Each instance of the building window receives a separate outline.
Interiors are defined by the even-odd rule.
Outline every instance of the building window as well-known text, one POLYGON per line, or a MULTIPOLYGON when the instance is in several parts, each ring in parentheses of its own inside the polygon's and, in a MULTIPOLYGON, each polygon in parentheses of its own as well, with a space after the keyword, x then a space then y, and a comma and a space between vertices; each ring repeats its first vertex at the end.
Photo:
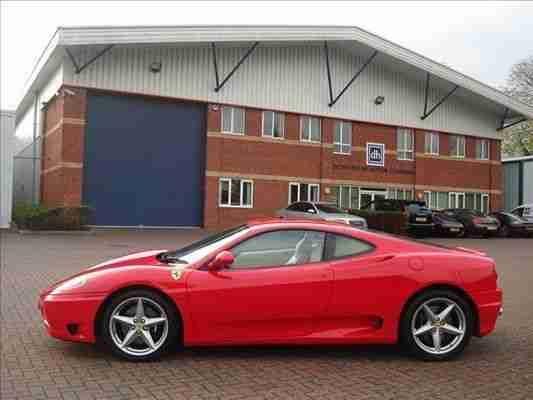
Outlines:
POLYGON ((313 117, 302 116, 300 119, 300 140, 306 142, 315 142, 319 143, 321 140, 321 126, 319 118, 313 117))
POLYGON ((288 200, 289 204, 301 201, 318 202, 319 200, 319 184, 312 184, 292 182, 289 185, 289 198, 288 200))
POLYGON ((425 191, 424 194, 424 200, 427 207, 433 209, 440 210, 444 209, 448 207, 448 198, 449 196, 447 192, 443 192, 425 191))
POLYGON ((486 193, 475 193, 474 196, 474 200, 473 209, 483 213, 488 213, 489 211, 489 195, 486 193))
POLYGON ((399 128, 397 131, 397 156, 398 160, 414 160, 414 138, 413 131, 409 129, 405 129, 399 128))
POLYGON ((449 194, 449 208, 456 208, 461 209, 465 208, 465 193, 451 192, 449 194))
POLYGON ((435 155, 439 155, 439 134, 434 132, 426 132, 425 135, 425 153, 428 154, 435 155))
POLYGON ((352 140, 352 124, 348 122, 341 121, 337 121, 335 125, 334 142, 334 153, 343 154, 351 154, 352 140))
POLYGON ((465 138, 464 136, 454 135, 450 135, 449 138, 449 142, 450 146, 449 151, 451 157, 462 158, 466 157, 465 156, 465 138))
POLYGON ((241 108, 223 106, 221 116, 222 114, 222 132, 225 133, 244 135, 245 131, 245 110, 241 108))
POLYGON ((413 191, 409 189, 395 188, 389 188, 387 194, 387 198, 391 199, 406 200, 412 200, 413 198, 413 191))
POLYGON ((226 178, 221 178, 219 181, 219 207, 231 207, 252 208, 253 204, 253 181, 244 179, 226 178))
POLYGON ((331 188, 333 197, 335 198, 336 205, 340 208, 345 209, 359 209, 359 188, 351 186, 336 186, 331 188))
POLYGON ((481 139, 476 141, 476 158, 482 160, 488 160, 489 158, 489 141, 485 139, 481 139))
POLYGON ((263 136, 279 139, 284 137, 285 115, 282 113, 271 111, 263 111, 263 136))

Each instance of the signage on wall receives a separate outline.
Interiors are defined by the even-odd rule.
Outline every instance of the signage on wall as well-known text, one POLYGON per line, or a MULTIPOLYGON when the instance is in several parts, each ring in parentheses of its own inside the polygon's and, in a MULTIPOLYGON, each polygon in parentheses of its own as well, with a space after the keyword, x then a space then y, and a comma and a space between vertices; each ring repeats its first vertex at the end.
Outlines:
POLYGON ((384 167, 385 161, 385 145, 382 143, 367 143, 366 147, 367 153, 367 165, 370 166, 384 167))

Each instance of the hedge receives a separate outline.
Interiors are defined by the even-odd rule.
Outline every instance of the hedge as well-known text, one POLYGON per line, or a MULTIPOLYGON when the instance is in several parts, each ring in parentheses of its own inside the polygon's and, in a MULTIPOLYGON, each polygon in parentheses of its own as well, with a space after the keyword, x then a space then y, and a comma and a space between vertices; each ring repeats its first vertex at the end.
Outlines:
POLYGON ((50 208, 39 205, 35 205, 24 203, 18 203, 13 210, 13 220, 19 229, 38 230, 83 230, 88 229, 87 226, 91 210, 88 206, 67 206, 50 208))

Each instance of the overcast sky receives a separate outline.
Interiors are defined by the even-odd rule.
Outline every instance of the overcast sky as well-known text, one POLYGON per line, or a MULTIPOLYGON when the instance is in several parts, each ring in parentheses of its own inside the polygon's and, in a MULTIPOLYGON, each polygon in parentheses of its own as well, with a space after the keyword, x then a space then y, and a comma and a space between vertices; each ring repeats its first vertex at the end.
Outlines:
POLYGON ((84 2, 10 1, 0 0, 0 92, 0 108, 15 109, 25 82, 38 57, 58 26, 87 25, 160 25, 201 24, 274 24, 315 25, 355 25, 370 31, 496 87, 503 85, 513 63, 533 54, 533 1, 517 2, 506 1, 498 2, 401 2, 256 2, 148 2, 132 1, 84 2))

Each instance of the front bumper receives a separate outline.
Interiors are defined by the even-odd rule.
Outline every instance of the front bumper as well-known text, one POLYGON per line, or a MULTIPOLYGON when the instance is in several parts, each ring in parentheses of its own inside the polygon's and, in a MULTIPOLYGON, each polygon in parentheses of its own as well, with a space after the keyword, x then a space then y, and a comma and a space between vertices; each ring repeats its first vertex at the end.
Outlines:
POLYGON ((99 308, 104 300, 105 296, 101 294, 67 295, 56 295, 48 294, 39 297, 38 307, 41 313, 45 327, 49 335, 55 338, 68 341, 92 343, 96 341, 94 329, 94 322, 99 308))
POLYGON ((472 294, 473 300, 477 307, 478 311, 479 329, 478 336, 484 336, 492 332, 495 328, 497 318, 503 314, 503 303, 502 299, 503 295, 503 291, 499 288, 495 290, 479 292, 472 294))

